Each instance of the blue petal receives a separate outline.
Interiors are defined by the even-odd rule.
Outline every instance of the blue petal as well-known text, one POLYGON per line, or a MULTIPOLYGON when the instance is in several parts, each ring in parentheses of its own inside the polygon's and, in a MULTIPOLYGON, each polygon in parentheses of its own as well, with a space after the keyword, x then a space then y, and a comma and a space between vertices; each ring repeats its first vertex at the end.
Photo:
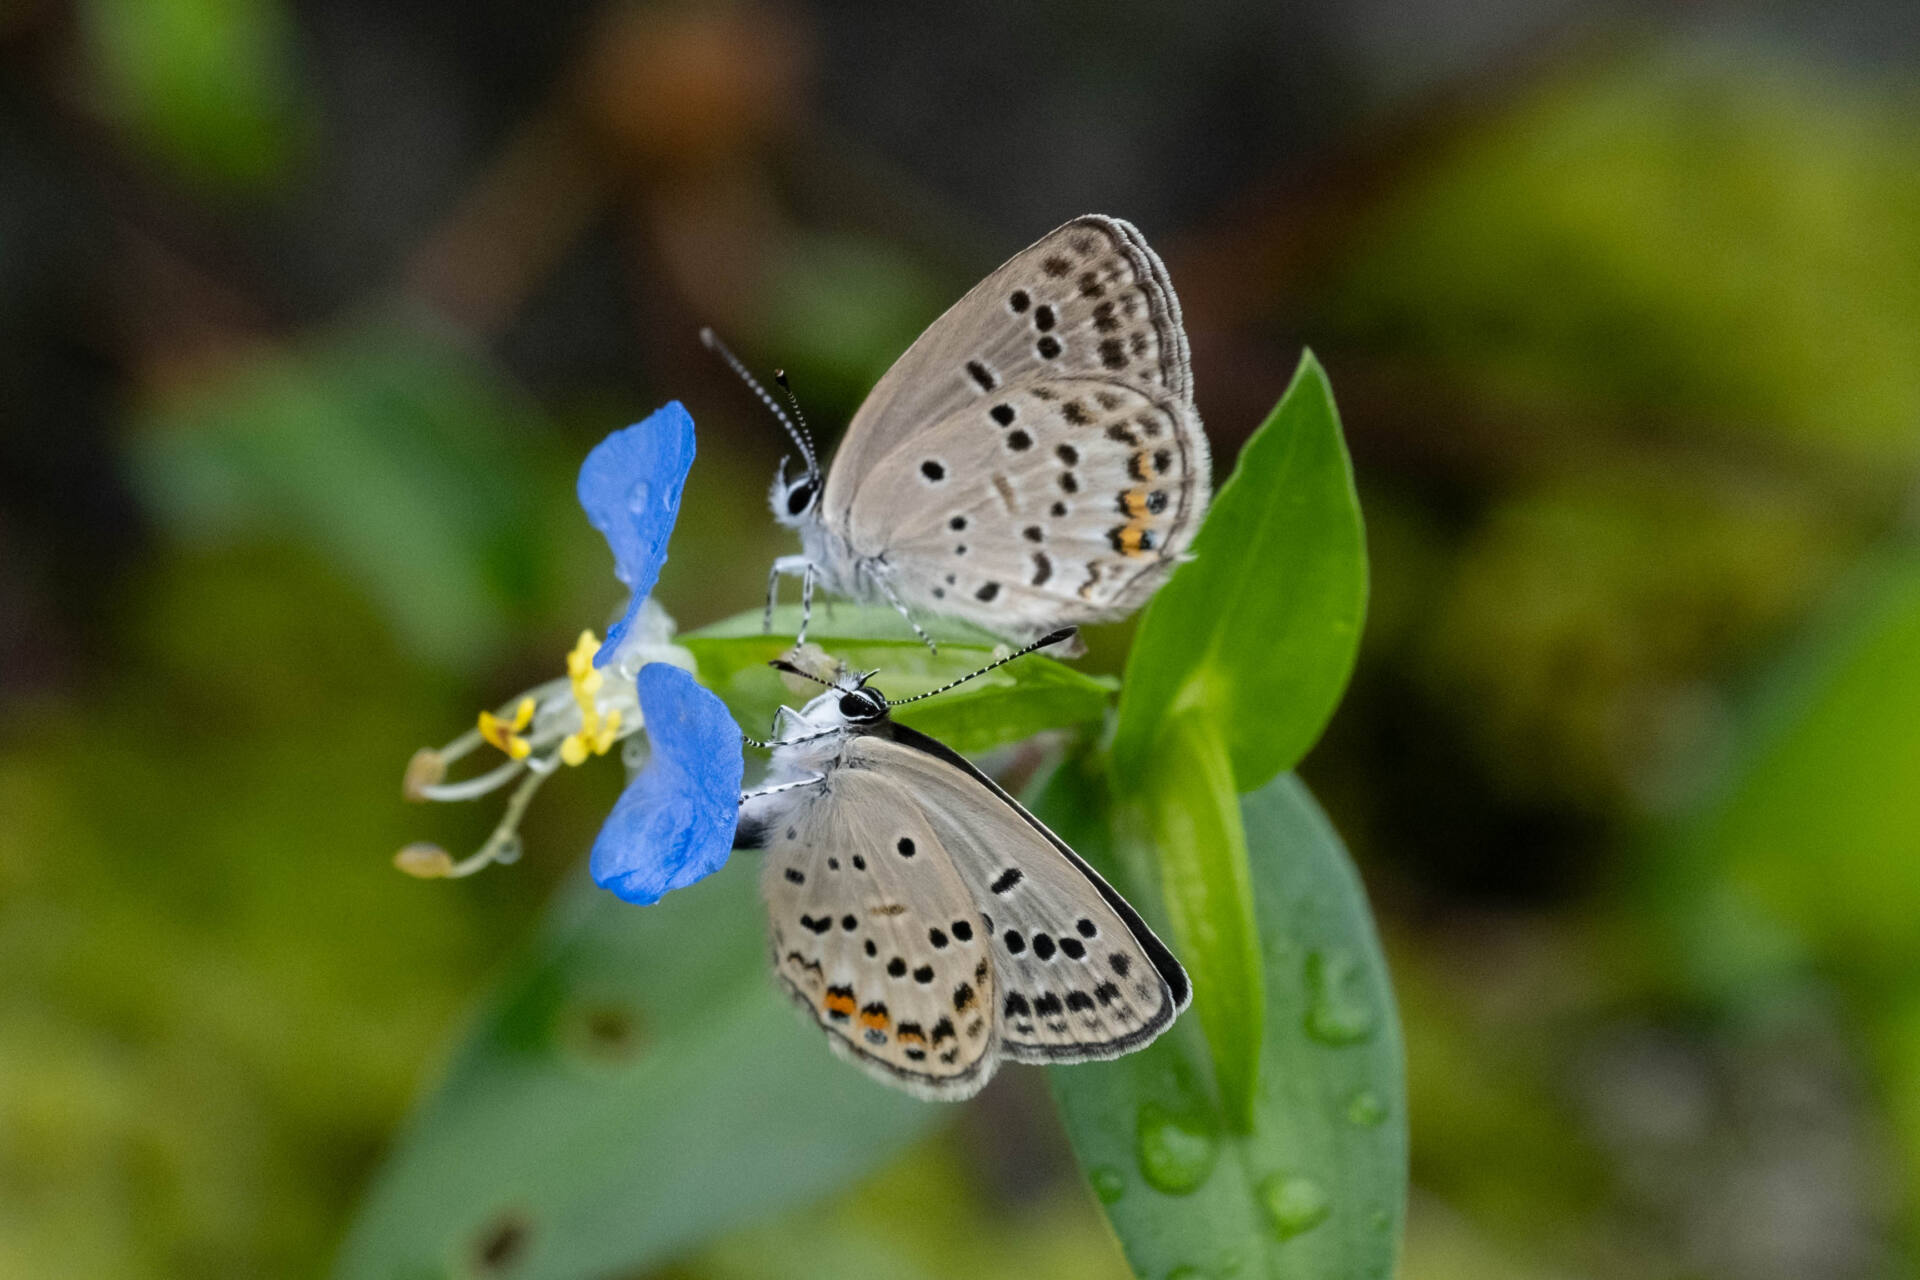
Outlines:
POLYGON ((590 523, 605 536, 614 555, 616 574, 632 594, 624 617, 612 625, 594 660, 596 667, 607 663, 656 582, 678 513, 682 488, 695 454, 693 421, 681 402, 673 401, 637 424, 611 434, 590 452, 579 473, 577 495, 590 523))
POLYGON ((641 668, 635 683, 653 754, 616 802, 591 851, 590 870, 595 882, 630 903, 651 904, 672 889, 685 887, 720 869, 731 851, 737 822, 743 765, 741 733, 720 700, 679 667, 653 662, 641 668))

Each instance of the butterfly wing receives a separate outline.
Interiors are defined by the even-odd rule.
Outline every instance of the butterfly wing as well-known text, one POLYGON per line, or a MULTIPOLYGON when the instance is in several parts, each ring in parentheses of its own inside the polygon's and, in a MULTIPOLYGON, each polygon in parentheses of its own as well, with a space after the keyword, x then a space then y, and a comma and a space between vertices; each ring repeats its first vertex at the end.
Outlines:
POLYGON ((1014 1061, 1067 1062, 1111 1058, 1140 1048, 1169 1026, 1190 998, 1190 985, 1182 967, 1128 903, 1076 854, 994 783, 940 743, 903 726, 890 725, 887 733, 865 736, 849 745, 847 763, 898 779, 946 850, 991 933, 990 962, 997 991, 1000 1051, 1014 1061))
POLYGON ((994 1016, 995 986, 979 911, 937 833, 899 777, 840 766, 827 787, 796 789, 791 805, 764 818, 762 887, 770 918, 774 965, 779 982, 819 1021, 835 1050, 879 1079, 929 1099, 957 1100, 973 1095, 991 1076, 999 1059, 994 1016))
POLYGON ((1207 444, 1192 406, 1176 397, 1100 376, 1039 374, 1001 388, 903 443, 879 462, 851 507, 852 545, 885 549, 886 570, 899 597, 911 606, 958 616, 1001 635, 1037 635, 1057 627, 1122 616, 1140 605, 1162 583, 1191 544, 1211 497, 1207 444))
POLYGON ((823 508, 828 523, 844 522, 875 465, 910 436, 975 404, 1003 388, 1043 372, 1052 376, 1090 374, 1121 380, 1179 401, 1192 401, 1188 351, 1178 302, 1163 264, 1136 229, 1122 220, 1091 214, 1070 221, 1011 258, 932 323, 877 384, 851 422, 829 473, 823 508))

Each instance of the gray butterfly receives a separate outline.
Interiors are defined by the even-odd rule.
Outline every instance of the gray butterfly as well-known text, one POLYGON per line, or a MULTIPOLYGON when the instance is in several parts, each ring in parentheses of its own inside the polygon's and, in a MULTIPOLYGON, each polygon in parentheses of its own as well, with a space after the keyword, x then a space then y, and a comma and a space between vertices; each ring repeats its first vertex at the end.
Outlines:
POLYGON ((1025 640, 1060 627, 1123 617, 1143 603, 1183 557, 1211 496, 1208 447, 1192 398, 1188 351, 1179 306, 1163 264, 1134 227, 1118 219, 1092 215, 1073 219, 1009 260, 934 322, 881 379, 852 420, 824 483, 812 442, 715 339, 703 334, 787 426, 806 463, 803 474, 789 479, 784 460, 770 494, 776 520, 799 531, 804 551, 775 561, 769 580, 769 617, 781 574, 803 577, 803 641, 815 581, 843 596, 891 603, 913 624, 919 611, 956 616, 1002 638, 1025 640))
MULTIPOLYGON (((830 687, 798 712, 781 708, 767 781, 743 797, 736 846, 766 850, 761 884, 770 916, 773 963, 782 986, 822 1025, 834 1050, 880 1079, 924 1098, 958 1101, 980 1090, 1003 1060, 1062 1063, 1114 1057, 1146 1045, 1169 1026, 1191 997, 1187 974, 1131 906, 1070 848, 983 773, 939 742, 891 720, 889 701, 861 675, 822 678, 781 663, 830 687)), ((1061 631, 1019 652, 1069 638, 1061 631)))

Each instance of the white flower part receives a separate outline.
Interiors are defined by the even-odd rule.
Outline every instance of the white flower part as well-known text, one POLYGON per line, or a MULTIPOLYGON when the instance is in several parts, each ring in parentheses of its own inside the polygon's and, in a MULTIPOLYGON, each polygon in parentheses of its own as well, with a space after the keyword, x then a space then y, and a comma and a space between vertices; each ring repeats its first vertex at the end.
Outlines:
POLYGON ((641 668, 652 662, 667 662, 697 676, 697 665, 690 651, 671 642, 678 625, 657 601, 650 597, 643 602, 641 611, 609 661, 602 669, 631 685, 641 668))

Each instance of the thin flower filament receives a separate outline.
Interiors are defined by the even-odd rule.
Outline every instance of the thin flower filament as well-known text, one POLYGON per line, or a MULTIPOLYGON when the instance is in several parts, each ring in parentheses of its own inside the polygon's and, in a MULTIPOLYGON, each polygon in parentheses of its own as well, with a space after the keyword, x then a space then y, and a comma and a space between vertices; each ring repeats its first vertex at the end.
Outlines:
MULTIPOLYGON (((476 853, 457 862, 433 845, 410 845, 394 858, 398 869, 421 878, 457 878, 472 874, 492 863, 516 861, 521 847, 517 827, 538 786, 562 766, 577 766, 608 751, 644 726, 632 677, 624 663, 597 669, 592 661, 601 641, 587 629, 566 657, 567 677, 542 683, 498 709, 478 712, 476 727, 439 749, 422 749, 408 765, 402 791, 409 800, 453 802, 479 798, 518 780, 498 825, 476 853), (507 759, 473 777, 447 782, 449 766, 485 747, 498 751, 507 759)), ((656 608, 645 615, 654 643, 637 646, 678 665, 691 665, 690 655, 667 642, 672 624, 656 608)))

